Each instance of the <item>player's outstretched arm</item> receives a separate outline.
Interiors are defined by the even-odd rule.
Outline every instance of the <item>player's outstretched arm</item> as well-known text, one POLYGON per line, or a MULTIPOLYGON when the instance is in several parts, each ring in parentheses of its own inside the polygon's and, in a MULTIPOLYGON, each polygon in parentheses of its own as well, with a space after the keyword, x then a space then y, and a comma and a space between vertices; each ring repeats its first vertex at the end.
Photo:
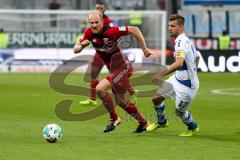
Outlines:
POLYGON ((131 26, 128 26, 128 32, 134 36, 138 41, 140 45, 140 46, 142 49, 145 56, 147 57, 151 55, 155 55, 154 54, 151 50, 147 48, 144 37, 143 36, 140 30, 139 29, 139 28, 131 26))
POLYGON ((175 62, 173 63, 167 68, 158 74, 154 75, 152 79, 152 81, 154 84, 158 84, 161 79, 167 75, 170 74, 175 71, 180 67, 182 67, 184 62, 184 58, 180 57, 177 57, 175 62))
POLYGON ((90 41, 89 40, 85 40, 82 42, 77 42, 74 47, 74 49, 73 49, 75 54, 80 53, 82 50, 83 49, 90 44, 90 41))

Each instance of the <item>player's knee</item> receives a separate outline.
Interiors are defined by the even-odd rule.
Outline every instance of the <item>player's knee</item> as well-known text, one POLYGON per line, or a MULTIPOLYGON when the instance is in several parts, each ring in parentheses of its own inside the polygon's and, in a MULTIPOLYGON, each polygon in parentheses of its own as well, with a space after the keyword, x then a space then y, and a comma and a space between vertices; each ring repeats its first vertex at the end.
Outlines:
POLYGON ((185 112, 186 111, 182 111, 178 109, 175 109, 176 115, 180 117, 184 116, 185 112))
POLYGON ((99 97, 100 98, 104 97, 107 93, 106 92, 104 89, 98 86, 96 86, 96 92, 99 97))

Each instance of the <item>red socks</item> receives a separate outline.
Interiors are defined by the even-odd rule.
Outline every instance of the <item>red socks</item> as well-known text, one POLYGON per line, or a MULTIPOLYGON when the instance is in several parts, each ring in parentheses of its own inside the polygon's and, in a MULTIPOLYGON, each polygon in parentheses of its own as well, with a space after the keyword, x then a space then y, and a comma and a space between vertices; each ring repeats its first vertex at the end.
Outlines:
POLYGON ((137 120, 141 126, 145 126, 147 124, 147 120, 143 117, 137 109, 137 108, 134 104, 130 103, 129 103, 124 107, 122 107, 125 111, 137 120))
POLYGON ((91 90, 91 96, 90 94, 91 100, 96 100, 96 86, 98 85, 99 81, 97 80, 91 80, 90 86, 91 90))
POLYGON ((105 94, 102 98, 100 97, 101 98, 103 103, 105 107, 109 113, 110 115, 110 119, 114 121, 117 120, 118 117, 115 111, 114 105, 111 97, 107 92, 106 95, 105 94))

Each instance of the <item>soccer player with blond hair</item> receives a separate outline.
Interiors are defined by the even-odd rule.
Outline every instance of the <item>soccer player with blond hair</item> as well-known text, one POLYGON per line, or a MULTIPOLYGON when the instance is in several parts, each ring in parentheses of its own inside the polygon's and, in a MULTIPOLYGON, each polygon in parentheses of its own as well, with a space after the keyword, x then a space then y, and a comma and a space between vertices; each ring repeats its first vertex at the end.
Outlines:
POLYGON ((119 125, 121 121, 115 110, 115 105, 108 91, 110 88, 114 94, 117 104, 137 120, 139 124, 135 131, 135 132, 139 133, 145 131, 148 124, 147 120, 141 115, 137 108, 135 104, 131 103, 126 97, 126 93, 129 89, 131 87, 130 82, 130 78, 132 74, 133 70, 132 66, 129 60, 123 53, 121 49, 121 44, 119 41, 119 37, 127 35, 133 35, 138 41, 142 49, 145 56, 147 57, 154 54, 151 50, 147 48, 144 38, 141 32, 137 27, 127 26, 118 27, 118 26, 109 27, 103 25, 104 22, 102 13, 98 11, 94 11, 90 13, 89 18, 90 28, 85 29, 84 35, 79 42, 75 44, 74 49, 74 53, 78 53, 82 51, 83 48, 87 46, 91 43, 97 51, 101 55, 104 62, 110 69, 110 74, 104 79, 96 86, 96 91, 98 96, 107 110, 110 116, 110 123, 105 127, 104 132, 105 133, 109 132, 115 129, 117 125, 119 125))

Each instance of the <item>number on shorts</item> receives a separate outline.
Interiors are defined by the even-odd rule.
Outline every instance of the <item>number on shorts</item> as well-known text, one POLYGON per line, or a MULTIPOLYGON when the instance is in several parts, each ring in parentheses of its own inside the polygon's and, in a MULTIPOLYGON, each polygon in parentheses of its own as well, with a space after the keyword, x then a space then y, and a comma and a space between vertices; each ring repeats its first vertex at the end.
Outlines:
POLYGON ((188 102, 181 101, 178 105, 178 106, 180 110, 185 109, 185 107, 190 103, 188 102))

